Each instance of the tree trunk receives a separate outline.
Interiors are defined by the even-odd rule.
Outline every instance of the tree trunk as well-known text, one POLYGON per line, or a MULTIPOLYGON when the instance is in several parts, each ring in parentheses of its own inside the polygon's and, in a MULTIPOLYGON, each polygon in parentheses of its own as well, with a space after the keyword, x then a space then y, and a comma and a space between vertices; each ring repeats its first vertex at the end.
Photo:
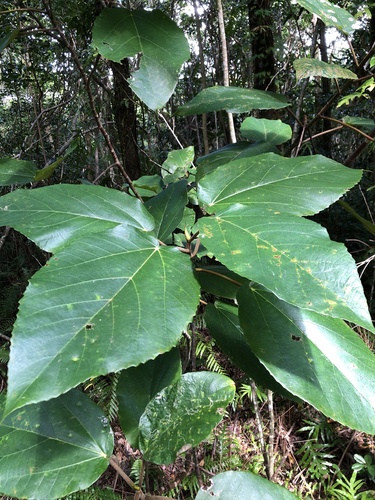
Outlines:
POLYGON ((274 46, 274 39, 272 26, 273 22, 271 14, 271 8, 272 0, 251 0, 247 2, 248 8, 249 29, 251 36, 251 47, 253 62, 253 81, 255 89, 275 91, 276 88, 273 77, 275 73, 274 46))
POLYGON ((134 102, 134 95, 127 80, 130 76, 130 68, 128 59, 124 59, 121 63, 111 62, 110 64, 113 72, 114 84, 114 95, 112 101, 113 110, 118 136, 118 143, 122 162, 129 177, 134 180, 141 176, 141 171, 138 152, 137 141, 136 116, 136 110, 134 102))
MULTIPOLYGON (((328 57, 326 41, 326 29, 324 23, 319 19, 317 19, 317 27, 319 31, 320 49, 320 56, 322 61, 328 63, 328 57)), ((330 156, 331 142, 331 133, 326 133, 320 137, 319 142, 319 152, 327 156, 330 156)), ((327 102, 329 99, 331 88, 330 79, 322 77, 321 81, 322 91, 322 102, 327 102)), ((331 123, 329 119, 323 119, 323 133, 331 129, 331 123)), ((331 115, 331 108, 328 108, 325 112, 325 116, 330 117, 331 115)))
MULTIPOLYGON (((201 74, 202 89, 205 89, 207 87, 206 78, 206 72, 204 58, 204 54, 202 37, 201 30, 201 24, 196 0, 193 1, 194 8, 194 12, 196 25, 198 46, 199 50, 199 55, 201 74)), ((202 116, 202 129, 204 149, 204 153, 206 156, 209 152, 208 130, 207 127, 207 114, 203 113, 202 116)))
MULTIPOLYGON (((229 74, 228 55, 226 39, 224 21, 223 9, 221 0, 217 0, 218 15, 219 27, 220 39, 221 43, 222 61, 224 82, 224 86, 229 86, 229 74)), ((230 137, 231 142, 234 143, 236 142, 236 136, 233 117, 232 113, 228 112, 228 121, 230 137)))

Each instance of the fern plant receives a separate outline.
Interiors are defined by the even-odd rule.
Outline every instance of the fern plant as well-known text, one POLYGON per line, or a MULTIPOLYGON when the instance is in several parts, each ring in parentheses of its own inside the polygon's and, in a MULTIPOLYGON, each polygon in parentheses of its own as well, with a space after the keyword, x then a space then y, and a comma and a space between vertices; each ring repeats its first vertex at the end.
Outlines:
POLYGON ((89 380, 84 386, 84 390, 90 397, 93 400, 101 407, 104 413, 108 418, 110 422, 114 421, 118 415, 118 409, 119 407, 116 390, 119 377, 118 373, 112 373, 105 376, 100 376, 89 380))
POLYGON ((364 480, 357 480, 357 472, 353 471, 352 475, 348 478, 343 474, 337 466, 335 467, 337 474, 337 479, 333 485, 327 487, 326 491, 328 498, 340 500, 364 500, 369 497, 366 492, 360 492, 364 485, 364 480))
POLYGON ((64 498, 63 500, 118 500, 122 497, 118 495, 113 491, 109 488, 102 489, 93 485, 92 487, 72 494, 64 498))

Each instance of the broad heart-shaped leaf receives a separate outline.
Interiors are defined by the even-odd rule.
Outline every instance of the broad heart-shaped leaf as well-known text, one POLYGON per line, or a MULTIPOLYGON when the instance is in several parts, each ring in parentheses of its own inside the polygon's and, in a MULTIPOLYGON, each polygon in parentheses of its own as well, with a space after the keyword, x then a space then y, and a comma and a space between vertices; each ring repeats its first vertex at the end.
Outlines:
POLYGON ((235 364, 251 378, 264 387, 293 400, 299 400, 280 385, 264 366, 260 362, 251 349, 244 336, 241 328, 238 316, 238 308, 226 303, 215 302, 215 305, 209 304, 205 312, 205 316, 207 327, 211 334, 215 339, 220 347, 231 360, 235 364))
POLYGON ((262 142, 251 144, 247 141, 239 141, 239 142, 225 146, 205 156, 199 158, 197 161, 198 168, 197 169, 196 182, 198 182, 201 178, 217 168, 218 166, 226 164, 233 160, 246 158, 270 152, 278 154, 278 150, 274 145, 264 142, 262 142))
POLYGON ((327 78, 334 78, 357 79, 357 75, 348 69, 342 67, 336 64, 328 63, 319 60, 314 58, 302 58, 294 60, 293 65, 296 72, 296 76, 297 80, 304 78, 319 76, 327 78))
POLYGON ((34 275, 20 303, 20 310, 13 330, 9 369, 9 380, 7 404, 7 412, 23 405, 57 396, 90 377, 115 371, 143 363, 159 354, 170 350, 177 342, 183 330, 194 314, 199 298, 199 286, 194 278, 189 258, 175 247, 160 247, 156 239, 134 228, 120 226, 111 230, 85 235, 53 256, 46 265, 34 275))
POLYGON ((122 428, 127 440, 133 448, 139 449, 139 419, 144 412, 148 403, 164 388, 175 383, 182 376, 181 363, 178 349, 175 348, 170 351, 161 355, 143 364, 123 370, 120 375, 117 387, 117 396, 119 404, 119 417, 122 428))
POLYGON ((129 225, 147 231, 153 230, 154 224, 152 217, 139 200, 118 191, 98 186, 78 185, 66 185, 62 184, 31 190, 17 190, 0 198, 0 225, 7 225, 13 227, 33 241, 45 251, 54 252, 75 240, 83 234, 95 233, 121 225, 129 225))
POLYGON ((29 161, 18 160, 11 158, 0 158, 0 186, 7 186, 17 184, 24 184, 28 183, 32 181, 37 170, 35 164, 29 161))
POLYGON ((307 10, 311 13, 316 15, 328 26, 332 26, 345 33, 350 34, 354 31, 355 19, 348 11, 326 0, 296 0, 299 5, 307 10))
POLYGON ((134 92, 152 109, 160 108, 168 101, 174 90, 178 79, 178 74, 183 63, 189 58, 190 54, 188 43, 181 29, 169 18, 159 10, 148 11, 144 10, 130 10, 119 8, 105 8, 95 21, 93 31, 93 44, 98 49, 99 53, 108 59, 118 62, 125 58, 141 54, 141 60, 140 69, 135 72, 130 84, 134 92))
POLYGON ((371 434, 375 434, 375 356, 357 334, 341 320, 326 317, 311 311, 299 309, 279 300, 271 293, 259 287, 244 287, 238 292, 239 313, 240 323, 246 338, 253 351, 272 374, 283 386, 317 408, 321 412, 347 426, 371 434))
POLYGON ((185 374, 174 384, 160 391, 148 405, 140 420, 140 444, 143 455, 146 460, 159 464, 168 464, 173 462, 178 454, 198 444, 208 436, 211 431, 222 419, 226 406, 233 400, 235 392, 235 383, 227 377, 220 374, 209 372, 195 372, 185 374))
POLYGON ((183 149, 178 150, 174 150, 168 153, 168 157, 164 162, 162 166, 161 173, 165 184, 172 182, 174 182, 179 179, 187 176, 191 172, 192 168, 192 163, 194 159, 194 149, 193 145, 183 149))
POLYGON ((18 498, 29 498, 41 500, 59 498, 88 487, 106 470, 113 447, 113 435, 108 421, 99 408, 84 394, 75 389, 57 398, 49 401, 26 406, 11 413, 0 422, 0 492, 18 498))
POLYGON ((188 103, 178 107, 176 114, 182 116, 207 113, 215 111, 224 110, 234 113, 245 113, 255 109, 281 109, 289 106, 288 101, 283 95, 271 92, 245 88, 216 86, 204 89, 188 103))
POLYGON ((251 117, 245 119, 240 128, 241 134, 245 139, 258 142, 265 142, 269 144, 276 145, 282 144, 290 139, 292 135, 292 131, 290 126, 281 122, 281 120, 276 120, 262 119, 251 117))
POLYGON ((234 161, 221 166, 199 181, 197 194, 199 199, 209 213, 221 211, 238 203, 252 207, 262 207, 265 212, 285 212, 300 215, 312 215, 329 206, 360 180, 362 172, 357 170, 350 169, 321 155, 293 158, 286 158, 270 153, 261 155, 234 161))
POLYGON ((182 180, 171 184, 164 190, 156 196, 145 203, 145 206, 155 219, 155 236, 160 240, 165 241, 178 226, 183 217, 185 207, 187 203, 187 180, 182 180))
POLYGON ((279 298, 299 307, 312 310, 322 314, 348 320, 373 330, 372 323, 354 261, 348 253, 344 245, 331 241, 325 229, 312 221, 289 214, 274 214, 261 209, 236 204, 226 210, 222 210, 214 216, 203 218, 198 221, 202 243, 219 261, 234 272, 263 285, 276 294, 279 298))
POLYGON ((210 479, 210 485, 206 487, 202 487, 195 498, 195 500, 243 500, 247 499, 272 500, 295 500, 297 497, 286 489, 268 480, 250 472, 238 471, 227 471, 219 474, 210 479))
POLYGON ((292 500, 298 498, 292 493, 286 489, 268 480, 250 472, 238 471, 227 471, 219 474, 210 479, 210 485, 206 487, 202 487, 195 498, 195 500, 240 500, 249 499, 270 500, 292 500))

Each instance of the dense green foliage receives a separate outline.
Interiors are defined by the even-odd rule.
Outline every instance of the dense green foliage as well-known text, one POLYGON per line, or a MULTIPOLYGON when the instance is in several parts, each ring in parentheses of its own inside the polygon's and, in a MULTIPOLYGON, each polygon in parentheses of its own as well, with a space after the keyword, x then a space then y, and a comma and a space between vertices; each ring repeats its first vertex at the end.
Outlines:
MULTIPOLYGON (((132 69, 126 90, 140 104, 135 119, 146 121, 168 102, 174 91, 181 102, 179 71, 189 56, 187 41, 181 28, 161 10, 106 8, 95 17, 79 3, 65 18, 57 1, 54 12, 45 3, 42 17, 30 10, 31 19, 37 19, 43 43, 50 37, 64 56, 70 52, 71 78, 78 73, 82 87, 70 98, 54 88, 54 81, 33 68, 34 84, 19 81, 39 92, 39 105, 48 94, 50 110, 64 108, 73 98, 81 104, 72 127, 64 114, 64 145, 59 144, 57 122, 50 137, 43 138, 40 129, 44 103, 36 116, 39 152, 32 161, 13 157, 19 144, 9 146, 0 162, 0 184, 4 190, 0 202, 0 224, 23 234, 43 251, 46 261, 31 278, 20 302, 12 334, 6 393, 1 394, 0 449, 0 492, 18 498, 59 498, 92 485, 113 461, 113 432, 106 414, 81 390, 89 380, 115 372, 119 421, 128 440, 149 463, 168 464, 206 438, 235 398, 235 383, 227 375, 203 371, 183 373, 178 344, 199 310, 222 351, 255 382, 286 397, 311 404, 323 414, 348 427, 374 435, 375 377, 374 353, 347 323, 375 332, 355 262, 343 244, 333 240, 314 217, 342 197, 361 181, 362 170, 352 169, 313 150, 308 155, 298 134, 300 107, 296 111, 296 126, 280 120, 281 112, 299 105, 293 95, 235 86, 210 86, 176 108, 174 119, 188 120, 193 115, 224 117, 223 110, 235 114, 242 140, 195 159, 191 142, 171 150, 160 168, 144 169, 144 175, 135 180, 120 159, 105 115, 109 113, 105 96, 111 79, 96 88, 97 80, 110 71, 132 69), (87 41, 76 48, 55 15, 76 30, 81 16, 88 17, 84 26, 93 38, 89 48, 86 33, 76 32, 87 41), (78 129, 89 109, 97 136, 78 129), (79 164, 83 156, 88 164, 95 158, 95 168, 79 164), (67 173, 56 174, 66 161, 67 173), (122 60, 135 56, 128 68, 122 60)), ((216 497, 226 500, 264 493, 263 498, 295 498, 294 494, 252 473, 234 471, 216 475, 208 489, 202 488, 195 499, 216 497)), ((299 77, 344 78, 348 82, 360 76, 347 68, 302 57, 295 65, 299 77)), ((300 6, 345 33, 353 33, 354 17, 336 5, 327 13, 318 2, 299 0, 300 6)), ((18 28, 3 35, 2 44, 9 68, 22 59, 13 46, 20 34, 18 28)), ((34 58, 29 65, 49 63, 53 74, 56 55, 50 47, 46 60, 34 58)), ((4 74, 4 84, 9 83, 8 93, 23 94, 4 74)), ((145 498, 143 491, 129 480, 139 498, 145 498)), ((162 111, 159 115, 177 138, 162 111)), ((371 224, 347 206, 365 225, 371 224)), ((9 8, 9 21, 18 12, 9 8)), ((14 102, 2 106, 9 113, 14 102)), ((149 151, 156 145, 148 137, 149 151)), ((22 136, 22 119, 16 134, 22 136)))

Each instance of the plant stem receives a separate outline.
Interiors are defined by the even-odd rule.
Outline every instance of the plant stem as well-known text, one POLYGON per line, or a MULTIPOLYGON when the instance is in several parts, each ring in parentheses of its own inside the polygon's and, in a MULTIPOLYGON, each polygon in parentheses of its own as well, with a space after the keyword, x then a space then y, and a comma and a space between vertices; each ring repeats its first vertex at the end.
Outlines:
POLYGON ((267 475, 270 480, 272 480, 274 473, 274 464, 275 460, 274 449, 275 425, 275 421, 273 401, 273 392, 270 390, 267 391, 268 401, 268 408, 270 421, 269 432, 269 439, 267 475))
POLYGON ((139 486, 134 483, 130 478, 122 469, 118 463, 116 458, 113 454, 110 459, 110 464, 116 471, 134 491, 142 493, 142 494, 139 498, 139 500, 143 500, 144 499, 144 495, 141 491, 139 486))
POLYGON ((260 410, 258 403, 258 400, 256 390, 256 386, 255 382, 251 378, 250 383, 255 414, 257 427, 258 428, 259 438, 261 449, 266 469, 268 476, 268 463, 269 463, 267 451, 265 443, 260 410))

